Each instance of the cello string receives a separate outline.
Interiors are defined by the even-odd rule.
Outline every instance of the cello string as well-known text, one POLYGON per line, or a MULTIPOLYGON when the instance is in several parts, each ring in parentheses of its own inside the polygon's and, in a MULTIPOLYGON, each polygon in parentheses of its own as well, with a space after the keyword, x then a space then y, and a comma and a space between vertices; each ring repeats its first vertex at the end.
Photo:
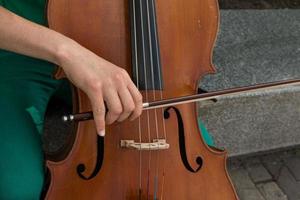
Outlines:
POLYGON ((165 173, 163 170, 162 182, 161 191, 160 200, 163 200, 164 199, 164 195, 163 197, 164 193, 164 189, 165 177, 165 173))
MULTIPOLYGON (((153 56, 153 50, 151 38, 151 28, 150 13, 149 4, 149 0, 146 0, 147 19, 148 26, 149 44, 150 63, 152 83, 153 92, 152 93, 154 102, 156 100, 155 87, 154 71, 153 56)), ((157 110, 158 109, 154 109, 155 118, 155 122, 156 130, 157 139, 159 139, 158 132, 159 132, 158 129, 157 111, 157 110)))
MULTIPOLYGON (((153 92, 152 93, 154 102, 156 99, 155 86, 155 82, 154 75, 155 77, 154 70, 153 51, 152 41, 151 36, 152 36, 151 31, 150 9, 149 4, 149 0, 146 0, 146 4, 147 20, 148 27, 149 45, 149 52, 151 73, 152 83, 152 88, 153 92)), ((154 198, 155 200, 157 195, 158 181, 158 175, 159 157, 159 153, 156 153, 156 166, 154 182, 154 198)), ((157 109, 154 109, 155 120, 156 136, 158 140, 159 138, 158 119, 157 116, 157 109)), ((159 146, 158 147, 159 149, 159 146)))
MULTIPOLYGON (((139 81, 139 76, 138 61, 137 42, 137 36, 136 17, 136 0, 132 0, 132 8, 133 22, 134 46, 134 58, 136 73, 136 85, 138 89, 139 90, 140 90, 139 81)), ((139 152, 139 186, 140 192, 142 189, 142 152, 139 152)), ((139 139, 140 145, 142 141, 141 134, 141 116, 139 116, 138 119, 138 127, 139 139)))
MULTIPOLYGON (((158 49, 156 51, 156 55, 157 63, 160 63, 160 59, 159 59, 160 57, 159 44, 158 39, 157 30, 158 29, 154 30, 154 33, 155 43, 158 44, 158 45, 156 45, 158 49)), ((163 94, 162 81, 162 77, 161 70, 158 70, 158 75, 160 91, 160 100, 164 99, 163 98, 163 94)), ((166 129, 164 116, 163 111, 163 109, 161 109, 162 115, 163 129, 164 139, 167 139, 166 129)), ((155 5, 154 0, 151 0, 151 4, 154 11, 154 14, 156 14, 155 9, 155 5)), ((155 27, 157 27, 157 24, 155 24, 155 27)))
MULTIPOLYGON (((142 40, 141 38, 142 44, 143 64, 144 73, 145 89, 146 93, 145 91, 146 100, 148 101, 148 95, 147 91, 148 91, 147 79, 147 75, 145 59, 145 39, 144 35, 143 18, 143 1, 145 0, 140 0, 140 10, 141 28, 141 32, 142 40)), ((150 126, 150 122, 149 111, 146 112, 147 117, 148 133, 149 151, 148 169, 147 182, 147 195, 149 198, 149 182, 150 182, 149 178, 151 161, 151 156, 150 145, 151 135, 150 130, 151 132, 150 126)))
MULTIPOLYGON (((157 29, 157 23, 155 20, 154 23, 155 21, 154 28, 155 26, 154 35, 156 45, 155 46, 157 47, 156 52, 156 61, 161 68, 160 61, 160 55, 158 38, 157 29)), ((160 100, 164 99, 163 98, 162 78, 161 72, 162 74, 162 69, 160 69, 158 70, 158 74, 160 93, 160 100)), ((164 139, 167 140, 167 135, 165 122, 164 115, 164 109, 162 108, 160 108, 161 112, 163 127, 163 131, 164 139)), ((164 186, 165 178, 164 173, 165 175, 165 170, 163 166, 163 175, 162 180, 161 199, 163 199, 164 186)), ((154 13, 153 14, 154 18, 156 15, 156 6, 154 2, 154 0, 150 0, 152 8, 154 13)), ((157 175, 159 171, 159 170, 157 167, 157 175)), ((160 161, 159 162, 160 164, 160 161)))

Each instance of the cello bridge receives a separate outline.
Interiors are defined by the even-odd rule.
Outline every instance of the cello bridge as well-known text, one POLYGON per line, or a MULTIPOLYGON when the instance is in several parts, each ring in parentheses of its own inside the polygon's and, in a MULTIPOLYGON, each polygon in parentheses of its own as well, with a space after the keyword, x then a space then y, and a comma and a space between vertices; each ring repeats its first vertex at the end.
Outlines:
POLYGON ((139 150, 151 151, 156 150, 164 150, 169 149, 169 145, 170 146, 166 141, 165 139, 154 139, 152 143, 140 143, 136 142, 133 140, 121 140, 121 141, 120 145, 122 149, 123 148, 139 150))

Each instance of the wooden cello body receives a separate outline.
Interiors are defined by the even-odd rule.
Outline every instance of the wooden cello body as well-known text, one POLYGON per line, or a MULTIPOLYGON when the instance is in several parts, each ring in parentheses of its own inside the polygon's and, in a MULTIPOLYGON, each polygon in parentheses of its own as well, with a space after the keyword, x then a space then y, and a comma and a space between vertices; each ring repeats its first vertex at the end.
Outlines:
MULTIPOLYGON (((74 131, 68 145, 55 154, 48 156, 46 165, 49 170, 49 182, 45 198, 52 200, 68 199, 139 200, 149 199, 184 200, 233 200, 237 198, 226 169, 226 152, 208 147, 201 137, 197 123, 196 103, 175 106, 145 111, 140 118, 132 122, 127 121, 107 126, 105 139, 97 136, 93 121, 85 121, 74 124, 74 131)), ((144 101, 151 101, 189 95, 196 93, 199 80, 203 75, 215 72, 212 63, 212 52, 218 28, 219 15, 217 0, 112 0, 48 0, 48 17, 49 27, 68 36, 107 60, 127 70, 138 86, 143 95, 144 101)), ((86 112, 92 109, 87 96, 80 90, 74 88, 74 112, 86 112)), ((63 72, 59 71, 57 77, 63 77, 63 72)))

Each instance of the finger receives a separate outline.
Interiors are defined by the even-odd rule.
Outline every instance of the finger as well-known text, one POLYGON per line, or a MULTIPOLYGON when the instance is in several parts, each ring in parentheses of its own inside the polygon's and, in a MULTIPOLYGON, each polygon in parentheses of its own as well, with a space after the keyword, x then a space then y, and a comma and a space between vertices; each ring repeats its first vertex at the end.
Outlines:
POLYGON ((141 115, 143 107, 143 98, 140 92, 133 83, 132 83, 128 85, 128 89, 130 92, 132 97, 135 104, 135 109, 133 111, 131 117, 130 115, 130 119, 131 121, 135 119, 141 115))
POLYGON ((105 135, 105 107, 103 98, 101 93, 97 93, 99 94, 94 94, 90 97, 89 97, 91 102, 93 113, 95 123, 96 127, 96 128, 98 135, 104 137, 105 135))
POLYGON ((124 85, 119 89, 118 93, 122 104, 123 110, 122 114, 120 115, 117 121, 120 122, 128 118, 131 114, 135 108, 135 104, 131 95, 127 87, 124 85))
POLYGON ((107 89, 104 93, 104 99, 106 103, 108 111, 106 117, 106 122, 107 124, 111 124, 117 120, 121 114, 123 109, 122 106, 119 95, 118 94, 116 90, 111 89, 107 89))

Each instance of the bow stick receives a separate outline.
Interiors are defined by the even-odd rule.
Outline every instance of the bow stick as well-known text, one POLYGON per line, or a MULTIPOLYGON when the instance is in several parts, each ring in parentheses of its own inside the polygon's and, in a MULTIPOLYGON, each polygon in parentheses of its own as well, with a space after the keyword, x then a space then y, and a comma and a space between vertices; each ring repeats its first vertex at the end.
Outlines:
MULTIPOLYGON (((288 86, 300 85, 300 79, 292 79, 294 80, 279 81, 270 83, 254 85, 255 86, 241 87, 240 87, 232 89, 228 89, 200 94, 193 95, 180 97, 176 98, 167 99, 156 101, 143 103, 143 110, 147 110, 166 107, 171 106, 188 103, 204 101, 218 98, 223 97, 242 94, 244 93, 255 92, 262 90, 269 89, 275 89, 288 86)), ((93 119, 93 115, 92 111, 89 111, 89 112, 66 115, 62 117, 62 118, 64 122, 75 121, 82 121, 91 120, 93 119)))

